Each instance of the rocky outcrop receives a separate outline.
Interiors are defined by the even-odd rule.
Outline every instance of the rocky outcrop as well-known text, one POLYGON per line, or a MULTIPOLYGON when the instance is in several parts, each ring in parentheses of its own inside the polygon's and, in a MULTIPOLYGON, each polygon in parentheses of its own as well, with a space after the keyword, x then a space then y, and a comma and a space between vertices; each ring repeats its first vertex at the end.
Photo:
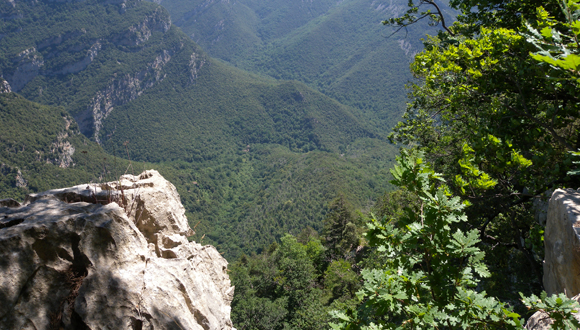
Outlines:
POLYGON ((12 92, 11 87, 7 81, 1 78, 0 79, 0 94, 4 93, 8 93, 12 92))
POLYGON ((193 233, 188 224, 175 187, 154 171, 147 171, 138 176, 124 175, 119 181, 96 185, 91 184, 30 195, 22 205, 12 200, 0 201, 0 307, 0 329, 231 329, 230 308, 233 292, 227 272, 227 261, 211 246, 202 246, 186 238, 193 233))
POLYGON ((198 76, 198 73, 206 62, 205 57, 201 56, 197 53, 193 52, 190 57, 189 66, 188 64, 189 72, 189 81, 190 83, 194 83, 198 76))
POLYGON ((62 168, 67 168, 75 165, 72 158, 75 152, 75 147, 67 140, 66 140, 69 136, 66 131, 57 136, 57 141, 53 142, 51 146, 50 153, 56 157, 47 159, 47 162, 51 163, 58 166, 62 168))
POLYGON ((100 51, 102 46, 99 40, 96 40, 91 46, 87 52, 84 58, 76 62, 66 64, 64 67, 59 70, 56 74, 61 74, 63 75, 72 73, 76 73, 81 71, 88 67, 89 64, 91 64, 100 51))
POLYGON ((75 166, 75 164, 72 158, 76 150, 70 139, 72 137, 80 134, 80 132, 74 123, 74 119, 68 115, 63 115, 62 118, 65 124, 64 129, 57 134, 56 139, 49 145, 47 149, 42 148, 39 150, 35 150, 35 160, 39 162, 43 162, 52 164, 62 168, 67 168, 75 166))
POLYGON ((20 169, 19 170, 18 168, 17 173, 15 180, 16 180, 15 186, 19 188, 27 188, 28 184, 28 182, 24 177, 20 169))
POLYGON ((580 293, 580 192, 572 189, 557 189, 553 193, 549 203, 546 227, 544 235, 545 252, 544 273, 543 283, 546 291, 549 295, 565 292, 568 297, 572 297, 580 293))
POLYGON ((163 68, 171 59, 173 51, 163 50, 151 63, 147 64, 145 68, 132 74, 127 74, 113 78, 109 84, 102 90, 97 92, 89 104, 86 110, 79 115, 76 119, 85 135, 94 137, 95 141, 100 143, 99 134, 104 121, 114 108, 128 103, 134 100, 144 92, 162 81, 166 77, 162 72, 163 68))
POLYGON ((149 39, 154 31, 158 31, 164 33, 168 31, 171 26, 171 21, 169 15, 160 6, 150 15, 145 17, 143 21, 133 26, 112 38, 113 43, 118 46, 127 46, 125 47, 137 46, 149 40, 149 39))
MULTIPOLYGON (((564 293, 569 297, 579 301, 580 295, 580 192, 573 189, 556 189, 552 194, 547 205, 547 212, 546 206, 542 199, 534 200, 534 207, 536 214, 536 220, 541 223, 545 221, 546 226, 544 236, 545 255, 543 284, 548 295, 564 293)), ((546 313, 540 311, 535 313, 527 322, 526 329, 540 330, 549 329, 553 322, 546 313)), ((580 320, 580 313, 576 313, 575 317, 580 320)))
MULTIPOLYGON (((527 320, 526 324, 525 329, 530 330, 548 330, 553 328, 551 326, 554 322, 547 313, 540 311, 535 313, 527 320)), ((577 301, 580 301, 580 294, 572 298, 577 301)), ((580 321, 580 313, 576 313, 574 317, 580 321)))
POLYGON ((552 196, 554 192, 553 188, 552 190, 548 190, 542 194, 534 197, 533 201, 532 210, 534 211, 534 215, 535 219, 541 226, 545 227, 547 222, 549 203, 552 196))
POLYGON ((18 92, 30 81, 37 76, 44 65, 44 61, 42 55, 37 52, 36 48, 29 48, 19 53, 14 60, 16 68, 12 76, 10 77, 9 82, 13 91, 18 92))
POLYGON ((68 63, 62 67, 46 69, 44 58, 52 58, 60 56, 61 53, 70 52, 74 53, 83 51, 84 47, 77 49, 78 45, 67 49, 49 52, 43 55, 38 51, 53 46, 58 46, 64 41, 73 38, 77 38, 86 32, 77 33, 70 33, 49 38, 39 43, 41 47, 37 48, 30 48, 19 53, 13 61, 16 67, 12 75, 9 80, 13 90, 17 92, 21 90, 25 85, 39 75, 43 75, 47 76, 54 75, 60 75, 80 72, 93 62, 101 48, 101 44, 99 40, 94 41, 86 52, 85 56, 76 62, 68 63))

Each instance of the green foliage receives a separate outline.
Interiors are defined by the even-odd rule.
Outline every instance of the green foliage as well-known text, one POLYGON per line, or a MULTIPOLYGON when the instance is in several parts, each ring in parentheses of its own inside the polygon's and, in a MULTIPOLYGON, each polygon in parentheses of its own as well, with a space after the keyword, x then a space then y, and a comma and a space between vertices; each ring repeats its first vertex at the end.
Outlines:
POLYGON ((323 222, 323 228, 322 235, 324 239, 324 244, 328 250, 331 259, 342 258, 347 256, 360 245, 359 237, 361 236, 360 227, 355 218, 351 213, 351 207, 348 205, 343 196, 339 196, 330 204, 328 212, 323 222))
MULTIPOLYGON (((578 175, 580 174, 580 170, 573 170, 566 173, 569 175, 578 175)), ((580 151, 578 152, 569 152, 573 155, 576 156, 580 156, 580 151)), ((575 161, 577 162, 572 162, 575 164, 580 164, 580 161, 575 161)))
MULTIPOLYGON (((528 30, 522 17, 529 19, 536 17, 536 8, 532 2, 488 1, 451 1, 450 6, 461 11, 455 23, 449 27, 451 32, 427 38, 425 50, 416 56, 410 68, 422 82, 411 87, 411 101, 401 123, 396 125, 390 137, 392 141, 421 146, 426 153, 426 158, 436 166, 447 180, 450 191, 466 198, 473 205, 465 211, 470 219, 470 226, 479 230, 492 276, 481 283, 483 288, 504 300, 516 301, 518 291, 524 290, 528 294, 542 290, 541 245, 536 244, 532 203, 532 197, 558 185, 574 186, 579 184, 577 178, 566 175, 572 165, 572 156, 568 151, 576 150, 579 141, 580 117, 577 84, 574 80, 563 79, 565 72, 540 63, 529 54, 539 51, 536 45, 543 45, 541 40, 533 44, 522 33, 528 30), (511 285, 502 287, 499 283, 509 274, 517 278, 511 285)), ((552 9, 559 8, 557 0, 542 3, 548 12, 557 12, 553 20, 563 23, 554 25, 558 31, 564 31, 565 15, 552 9)), ((543 24, 540 16, 539 22, 528 26, 536 29, 543 24)))
MULTIPOLYGON (((251 257, 243 256, 232 266, 230 275, 233 283, 236 287, 236 294, 232 303, 232 319, 237 329, 321 329, 328 321, 328 300, 335 292, 339 293, 345 287, 352 288, 357 282, 356 275, 350 269, 338 270, 347 274, 346 279, 335 271, 318 270, 315 266, 322 251, 320 241, 312 237, 308 244, 300 244, 292 235, 287 235, 281 238, 280 245, 272 246, 267 252, 251 257), (328 283, 328 289, 323 286, 321 280, 325 274, 324 283, 328 283)), ((350 263, 339 265, 350 268, 350 263)), ((344 300, 346 297, 337 297, 344 300)))
POLYGON ((528 23, 526 26, 530 34, 527 37, 528 42, 534 44, 540 51, 531 54, 531 57, 540 62, 547 63, 560 74, 549 73, 549 77, 553 79, 563 79, 574 80, 579 83, 578 70, 580 66, 580 57, 578 54, 578 37, 580 34, 580 4, 577 0, 559 1, 565 21, 561 22, 552 17, 543 7, 538 7, 537 14, 538 19, 534 25, 528 23), (558 29, 560 28, 566 29, 563 32, 558 29), (560 71, 564 71, 563 77, 560 71))
POLYGON ((192 226, 197 224, 195 240, 199 242, 204 235, 203 244, 214 244, 230 260, 234 260, 243 253, 259 252, 265 246, 280 239, 286 232, 297 236, 304 227, 309 226, 321 232, 328 208, 328 203, 342 192, 346 201, 358 209, 369 208, 369 203, 391 187, 387 182, 389 175, 381 162, 391 163, 391 155, 380 155, 384 145, 372 140, 356 142, 346 148, 344 156, 323 152, 294 153, 283 147, 272 145, 252 145, 249 152, 241 150, 226 150, 220 156, 208 161, 168 163, 156 166, 165 177, 176 185, 192 226))
POLYGON ((533 309, 543 311, 548 313, 553 322, 551 326, 554 329, 576 329, 580 328, 580 322, 573 315, 573 313, 577 313, 579 309, 578 303, 574 300, 570 299, 563 293, 562 293, 548 297, 546 293, 543 291, 539 299, 535 294, 528 297, 521 296, 525 305, 529 306, 533 309))
MULTIPOLYGON (((305 228, 296 238, 288 234, 282 237, 279 244, 275 243, 257 255, 242 255, 232 267, 230 275, 233 283, 236 287, 236 295, 232 304, 232 318, 236 327, 240 329, 319 329, 324 328, 329 320, 329 311, 338 308, 353 308, 356 304, 355 292, 360 288, 361 279, 354 252, 351 246, 332 246, 326 239, 321 237, 311 228, 305 228), (336 249, 331 250, 325 246, 336 249)), ((333 213, 351 214, 343 198, 337 198, 333 203, 333 209, 328 218, 333 218, 333 213)), ((339 223, 333 224, 337 232, 344 232, 352 223, 339 223)), ((353 232, 358 240, 361 232, 361 228, 355 228, 353 232)))
POLYGON ((332 300, 341 300, 346 301, 355 298, 355 294, 358 290, 360 286, 360 276, 352 268, 352 264, 344 260, 334 260, 329 265, 324 274, 324 285, 325 289, 332 293, 332 300))
MULTIPOLYGON (((331 323, 332 329, 427 329, 443 327, 449 329, 523 329, 524 323, 519 314, 512 312, 507 305, 477 289, 480 280, 491 275, 484 261, 484 253, 478 246, 480 241, 477 229, 465 230, 459 229, 468 221, 464 211, 467 203, 462 203, 458 197, 452 197, 440 174, 433 171, 424 161, 424 153, 403 150, 397 164, 392 171, 394 178, 393 183, 410 191, 420 199, 420 205, 408 207, 399 219, 385 217, 371 220, 367 234, 368 242, 385 256, 383 265, 379 268, 366 268, 361 272, 365 283, 356 295, 361 303, 358 309, 332 313, 336 323, 331 323)), ((560 325, 579 326, 572 314, 578 306, 577 302, 562 295, 547 298, 544 293, 542 302, 534 296, 522 300, 530 308, 547 312, 560 325)))

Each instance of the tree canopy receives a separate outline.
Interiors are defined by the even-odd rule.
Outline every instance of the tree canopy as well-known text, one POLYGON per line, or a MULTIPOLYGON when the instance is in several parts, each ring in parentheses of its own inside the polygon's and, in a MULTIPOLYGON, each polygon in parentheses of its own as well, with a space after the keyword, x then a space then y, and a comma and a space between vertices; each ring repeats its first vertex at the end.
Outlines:
MULTIPOLYGON (((542 278, 538 256, 542 252, 533 250, 533 232, 539 230, 532 220, 531 199, 556 186, 577 185, 577 180, 567 175, 573 165, 573 152, 580 147, 580 131, 578 85, 576 68, 578 7, 576 0, 559 3, 555 1, 542 2, 543 8, 532 1, 519 2, 485 1, 454 1, 450 4, 461 12, 456 22, 448 28, 450 32, 442 32, 425 40, 425 50, 416 56, 410 68, 421 83, 411 85, 411 102, 401 122, 395 128, 389 139, 395 142, 419 146, 426 151, 426 156, 449 179, 451 191, 469 200, 472 205, 467 212, 471 219, 469 226, 479 229, 481 239, 490 244, 516 248, 528 259, 537 277, 542 278)), ((395 25, 405 24, 403 19, 386 22, 395 25)))
POLYGON ((573 304, 563 298, 535 297, 542 289, 543 227, 534 220, 533 201, 554 187, 579 186, 573 160, 580 146, 580 100, 578 96, 580 9, 579 0, 549 1, 491 1, 451 0, 448 5, 460 13, 452 25, 441 3, 429 0, 410 1, 408 11, 401 16, 388 19, 383 23, 400 29, 425 18, 444 27, 436 36, 429 36, 424 40, 425 50, 415 56, 411 70, 419 82, 410 85, 410 102, 401 122, 397 124, 389 138, 410 148, 411 152, 404 151, 394 172, 394 184, 405 187, 420 200, 420 207, 410 205, 404 214, 374 218, 368 226, 367 240, 386 255, 382 267, 369 267, 362 272, 365 284, 358 294, 361 304, 358 309, 336 314, 335 329, 429 328, 433 327, 482 329, 499 328, 518 328, 522 326, 520 304, 533 308, 556 308, 564 316, 563 305, 573 304), (523 298, 518 290, 535 298, 523 298))

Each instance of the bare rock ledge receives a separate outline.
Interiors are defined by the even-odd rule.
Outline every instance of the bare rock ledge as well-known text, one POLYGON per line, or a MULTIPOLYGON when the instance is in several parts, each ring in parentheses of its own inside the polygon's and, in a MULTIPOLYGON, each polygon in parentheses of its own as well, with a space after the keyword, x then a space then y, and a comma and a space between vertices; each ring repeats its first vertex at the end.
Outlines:
POLYGON ((230 306, 234 291, 227 273, 227 262, 213 246, 202 246, 186 238, 194 233, 189 226, 176 188, 153 169, 138 176, 126 175, 116 182, 84 185, 30 195, 22 205, 13 200, 0 200, 0 329, 132 329, 136 330, 153 329, 232 329, 230 306))

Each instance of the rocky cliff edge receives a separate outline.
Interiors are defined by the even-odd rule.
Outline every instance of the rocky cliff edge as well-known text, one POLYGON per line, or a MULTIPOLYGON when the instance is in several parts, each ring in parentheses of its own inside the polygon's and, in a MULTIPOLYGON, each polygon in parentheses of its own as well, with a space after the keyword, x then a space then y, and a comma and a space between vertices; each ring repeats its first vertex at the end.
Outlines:
POLYGON ((227 262, 213 246, 202 246, 186 238, 194 233, 189 226, 177 190, 156 171, 147 171, 138 176, 124 175, 119 181, 102 184, 88 184, 30 195, 22 205, 14 200, 0 200, 0 322, 0 329, 231 329, 230 306, 234 291, 227 274, 227 262))

